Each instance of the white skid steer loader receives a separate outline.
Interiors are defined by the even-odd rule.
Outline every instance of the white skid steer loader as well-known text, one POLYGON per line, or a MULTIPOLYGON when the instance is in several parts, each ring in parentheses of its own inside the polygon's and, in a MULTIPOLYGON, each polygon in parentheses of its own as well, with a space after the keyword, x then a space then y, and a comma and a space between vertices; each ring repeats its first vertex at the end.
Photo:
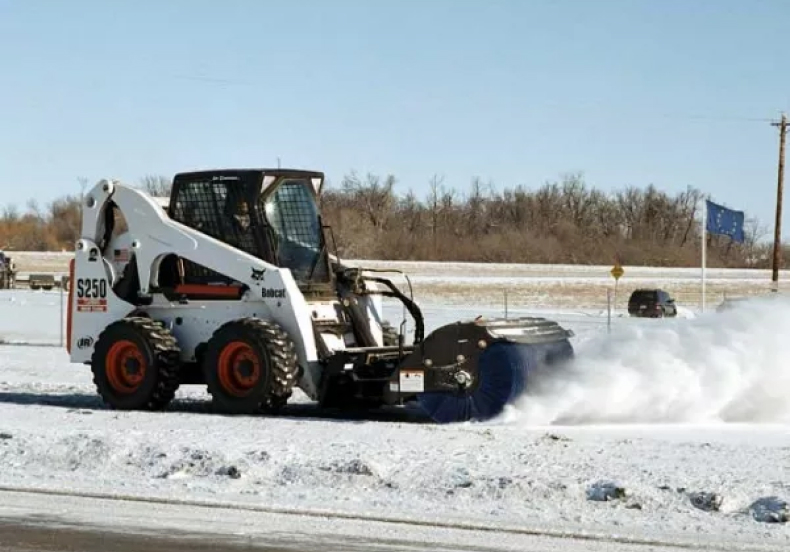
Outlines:
POLYGON ((275 411, 286 404, 295 386, 324 407, 374 407, 417 401, 437 423, 492 418, 525 389, 528 371, 572 357, 571 332, 544 318, 473 320, 446 325, 425 336, 423 315, 415 302, 374 270, 344 266, 335 254, 330 256, 317 200, 325 177, 321 172, 284 169, 230 169, 181 173, 174 178, 169 204, 165 209, 146 193, 116 181, 102 180, 84 196, 82 229, 70 268, 67 345, 72 362, 90 365, 98 392, 108 406, 118 409, 164 409, 182 384, 206 384, 217 412, 243 414, 275 411), (415 321, 412 343, 381 318, 382 296, 400 299, 415 321))

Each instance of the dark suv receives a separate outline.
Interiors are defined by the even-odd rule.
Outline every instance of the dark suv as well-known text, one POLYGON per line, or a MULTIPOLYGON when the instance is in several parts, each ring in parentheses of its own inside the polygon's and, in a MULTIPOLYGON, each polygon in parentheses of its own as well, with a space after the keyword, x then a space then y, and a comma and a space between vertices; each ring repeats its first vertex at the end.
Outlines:
POLYGON ((628 312, 630 316, 651 318, 672 317, 677 316, 677 309, 674 301, 666 291, 659 289, 636 289, 629 298, 628 307, 628 312))

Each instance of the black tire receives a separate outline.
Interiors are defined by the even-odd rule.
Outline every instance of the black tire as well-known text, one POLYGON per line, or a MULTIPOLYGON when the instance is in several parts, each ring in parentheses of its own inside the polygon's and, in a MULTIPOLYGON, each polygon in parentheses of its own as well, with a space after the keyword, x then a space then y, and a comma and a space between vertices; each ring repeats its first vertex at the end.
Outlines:
POLYGON ((202 364, 203 373, 215 411, 227 414, 250 414, 275 411, 286 404, 297 381, 298 363, 295 344, 288 335, 278 324, 255 318, 247 318, 227 322, 216 330, 207 344, 202 364))
POLYGON ((101 333, 95 345, 91 363, 94 385, 107 406, 119 410, 160 410, 165 408, 174 397, 179 386, 180 352, 176 339, 162 323, 148 318, 130 317, 112 323, 101 333))
POLYGON ((397 346, 399 342, 399 331, 395 328, 388 321, 382 322, 383 344, 385 346, 397 346))

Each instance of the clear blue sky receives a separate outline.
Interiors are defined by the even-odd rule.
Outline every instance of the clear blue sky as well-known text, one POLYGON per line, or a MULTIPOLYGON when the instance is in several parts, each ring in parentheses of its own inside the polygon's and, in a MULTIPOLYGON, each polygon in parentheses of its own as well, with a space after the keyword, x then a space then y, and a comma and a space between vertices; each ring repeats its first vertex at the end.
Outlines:
POLYGON ((275 166, 279 155, 284 166, 324 170, 335 184, 349 171, 396 174, 399 192, 412 188, 423 198, 432 173, 443 175, 447 184, 464 192, 475 174, 501 188, 521 184, 536 187, 567 172, 581 171, 590 185, 605 190, 652 183, 671 193, 691 185, 711 193, 716 201, 745 211, 773 229, 778 131, 767 122, 790 108, 790 0, 478 0, 325 1, 203 0, 0 0, 0 204, 14 203, 22 209, 32 196, 43 205, 61 194, 79 192, 78 177, 138 180, 142 175, 221 166, 275 166))

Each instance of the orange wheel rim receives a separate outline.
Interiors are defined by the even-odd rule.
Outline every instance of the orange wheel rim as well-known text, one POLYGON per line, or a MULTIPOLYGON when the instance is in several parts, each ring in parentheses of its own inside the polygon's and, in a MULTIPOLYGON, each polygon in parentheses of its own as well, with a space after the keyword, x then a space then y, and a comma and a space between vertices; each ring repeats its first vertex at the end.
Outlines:
POLYGON ((122 394, 130 394, 137 390, 144 380, 147 366, 144 356, 137 345, 133 341, 123 340, 113 344, 107 354, 106 359, 106 374, 109 382, 113 389, 122 394))
POLYGON ((227 392, 235 396, 243 396, 249 393, 259 381, 261 376, 261 366, 259 358, 248 344, 236 341, 228 344, 221 352, 218 363, 218 374, 220 383, 227 392))

